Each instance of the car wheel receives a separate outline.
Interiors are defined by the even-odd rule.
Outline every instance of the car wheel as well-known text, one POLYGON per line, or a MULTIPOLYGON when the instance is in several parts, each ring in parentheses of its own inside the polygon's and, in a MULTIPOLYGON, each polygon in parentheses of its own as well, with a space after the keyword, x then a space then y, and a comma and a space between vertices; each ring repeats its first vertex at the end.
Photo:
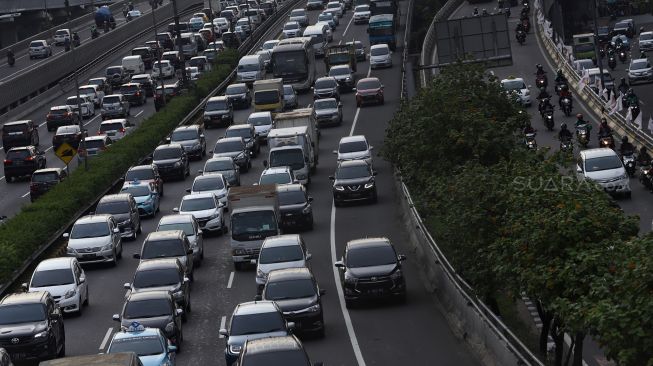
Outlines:
POLYGON ((120 248, 120 249, 117 254, 117 259, 121 259, 122 257, 123 248, 122 247, 122 243, 121 241, 120 248))
POLYGON ((164 191, 163 186, 161 186, 160 193, 160 197, 163 197, 164 195, 164 191))
POLYGON ((7 183, 12 183, 14 178, 12 176, 8 176, 7 174, 6 179, 7 183))
POLYGON ((372 198, 371 199, 371 203, 377 203, 378 201, 378 196, 376 191, 375 191, 372 198))
POLYGON ((78 309, 76 313, 77 316, 82 316, 83 312, 83 303, 80 296, 80 301, 78 305, 78 309))
POLYGON ((139 223, 136 233, 137 231, 137 234, 141 234, 142 232, 142 226, 140 222, 139 223))
POLYGON ((336 207, 340 207, 341 205, 341 203, 335 199, 334 200, 334 206, 336 207))
POLYGON ((115 267, 116 265, 117 267, 117 255, 114 249, 113 255, 112 262, 111 260, 111 265, 115 267))
POLYGON ((383 105, 384 105, 384 97, 382 97, 380 101, 380 104, 383 105))
POLYGON ((181 349, 182 349, 181 345, 183 342, 183 333, 180 331, 177 333, 175 346, 177 347, 176 353, 181 353, 181 349))
MULTIPOLYGON (((66 356, 66 349, 65 342, 66 341, 62 342, 61 348, 57 354, 58 359, 59 358, 62 358, 66 356)), ((55 342, 55 346, 56 348, 56 344, 55 342)))
POLYGON ((189 298, 187 303, 186 306, 186 311, 187 313, 191 313, 192 312, 192 308, 190 298, 189 298))
POLYGON ((186 169, 185 176, 190 176, 190 168, 189 164, 187 164, 186 169))

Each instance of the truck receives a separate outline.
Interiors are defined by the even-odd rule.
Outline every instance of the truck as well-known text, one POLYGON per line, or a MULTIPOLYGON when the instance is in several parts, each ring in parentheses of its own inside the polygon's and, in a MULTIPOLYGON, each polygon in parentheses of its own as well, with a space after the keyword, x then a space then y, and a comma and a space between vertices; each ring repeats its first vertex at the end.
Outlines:
POLYGON ((356 51, 353 43, 351 44, 335 45, 329 46, 325 53, 324 60, 327 72, 330 70, 331 66, 345 64, 349 65, 352 71, 355 72, 357 71, 357 66, 356 51))
POLYGON ((377 15, 373 15, 369 18, 367 33, 368 31, 370 45, 380 44, 384 43, 389 45, 390 49, 394 51, 396 48, 396 17, 391 14, 381 14, 377 15))
POLYGON ((230 187, 227 195, 229 207, 231 212, 230 219, 230 228, 231 234, 230 243, 235 270, 241 270, 245 264, 257 259, 263 242, 265 238, 281 234, 279 223, 280 219, 276 185, 257 185, 255 186, 238 186, 230 187))
POLYGON ((398 8, 397 4, 395 0, 371 0, 369 6, 370 4, 370 9, 371 15, 389 14, 398 17, 398 8))
POLYGON ((283 95, 283 79, 279 78, 272 79, 256 80, 253 84, 253 88, 254 94, 253 99, 255 111, 269 111, 280 112, 284 110, 285 106, 285 101, 283 95))
POLYGON ((299 127, 304 126, 309 127, 309 132, 311 135, 311 140, 314 141, 316 154, 319 149, 319 140, 320 134, 312 108, 301 108, 290 111, 276 114, 275 117, 275 128, 299 127))
POLYGON ((308 184, 310 180, 310 174, 314 172, 317 164, 318 154, 311 136, 308 125, 299 127, 277 128, 272 129, 268 134, 268 145, 271 152, 276 148, 288 146, 296 146, 301 147, 302 158, 298 159, 295 155, 297 152, 286 149, 281 152, 269 153, 269 164, 271 167, 282 166, 291 166, 296 179, 303 184, 308 184))
POLYGON ((114 29, 116 26, 116 22, 114 17, 109 7, 105 5, 98 8, 95 13, 94 19, 97 27, 99 28, 103 27, 105 22, 108 22, 111 28, 114 29))

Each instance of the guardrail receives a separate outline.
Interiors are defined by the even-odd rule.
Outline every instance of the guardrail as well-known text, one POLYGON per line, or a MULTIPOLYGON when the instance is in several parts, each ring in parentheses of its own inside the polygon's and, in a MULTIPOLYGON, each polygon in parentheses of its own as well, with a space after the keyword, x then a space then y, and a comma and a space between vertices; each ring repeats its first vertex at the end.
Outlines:
POLYGON ((412 26, 412 22, 413 0, 409 0, 406 18, 406 24, 404 32, 403 48, 401 69, 402 68, 401 90, 400 99, 404 100, 408 97, 407 74, 408 72, 412 72, 412 70, 407 70, 406 65, 408 61, 408 54, 410 46, 410 42, 412 26))

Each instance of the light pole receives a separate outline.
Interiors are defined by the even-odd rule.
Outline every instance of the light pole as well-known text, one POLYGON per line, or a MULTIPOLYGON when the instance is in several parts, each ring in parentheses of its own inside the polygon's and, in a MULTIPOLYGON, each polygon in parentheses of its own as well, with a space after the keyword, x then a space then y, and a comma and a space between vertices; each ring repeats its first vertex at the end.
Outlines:
MULTIPOLYGON (((598 23, 597 25, 598 11, 597 0, 594 0, 593 3, 594 8, 593 11, 594 33, 595 56, 597 60, 597 65, 599 69, 600 74, 601 88, 605 88, 605 83, 603 71, 603 66, 602 59, 600 55, 598 43, 598 23)), ((602 95, 603 90, 598 90, 598 95, 602 95)))
MULTIPOLYGON (((82 115, 81 100, 79 90, 78 70, 76 69, 74 72, 74 79, 78 112, 79 127, 81 132, 82 136, 78 150, 80 149, 86 153, 85 144, 85 138, 83 120, 82 115)), ((73 64, 75 63, 76 47, 73 36, 73 34, 70 35, 71 55, 70 54, 73 64)), ((66 0, 65 3, 68 26, 70 26, 70 19, 69 2, 70 1, 66 0)), ((84 158, 84 169, 88 171, 88 154, 84 158)))
POLYGON ((173 5, 174 20, 176 31, 176 41, 178 46, 178 50, 180 54, 180 57, 182 69, 182 82, 185 88, 188 86, 188 82, 186 72, 185 61, 185 57, 183 52, 183 48, 181 40, 181 32, 179 22, 179 17, 176 0, 171 0, 173 5))
MULTIPOLYGON (((165 90, 163 78, 162 74, 161 57, 161 45, 159 44, 158 37, 157 25, 155 15, 156 4, 156 0, 151 1, 152 8, 151 12, 152 16, 155 39, 157 47, 157 56, 159 72, 159 78, 161 82, 162 92, 162 97, 163 105, 167 104, 166 103, 165 96, 165 90)), ((154 94, 156 99, 156 80, 154 86, 154 94)))

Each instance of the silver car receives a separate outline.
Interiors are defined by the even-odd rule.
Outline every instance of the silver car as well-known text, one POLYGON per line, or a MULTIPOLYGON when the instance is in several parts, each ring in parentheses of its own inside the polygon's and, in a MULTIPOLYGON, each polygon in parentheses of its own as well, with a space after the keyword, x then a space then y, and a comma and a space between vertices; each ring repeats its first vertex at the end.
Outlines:
POLYGON ((630 66, 627 70, 628 74, 628 83, 632 85, 632 84, 637 83, 649 82, 653 80, 653 70, 649 61, 645 58, 631 60, 630 66))
POLYGON ((120 230, 112 215, 104 214, 99 215, 91 215, 82 217, 75 222, 70 233, 64 233, 63 237, 68 240, 67 247, 67 255, 77 258, 79 262, 88 263, 109 262, 115 265, 117 261, 122 255, 122 242, 120 230))
POLYGON ((293 109, 298 107, 298 98, 297 93, 293 86, 291 85, 283 85, 283 91, 284 95, 285 107, 287 109, 293 109))
POLYGON ((201 193, 185 195, 182 199, 179 206, 174 208, 173 211, 182 214, 191 214, 196 218, 202 230, 208 232, 213 232, 224 233, 228 230, 225 224, 224 209, 225 205, 221 203, 215 194, 210 192, 203 192, 201 193))
POLYGON ((274 127, 274 123, 271 112, 266 111, 264 112, 255 112, 250 114, 247 120, 246 124, 250 124, 254 126, 256 134, 258 135, 260 140, 266 140, 269 132, 274 127))
POLYGON ((199 174, 204 175, 221 174, 226 180, 230 186, 240 186, 240 170, 237 164, 229 157, 213 157, 215 158, 208 159, 205 164, 203 169, 199 170, 199 174))
POLYGON ((204 132, 201 126, 197 125, 192 125, 188 126, 177 127, 173 132, 171 136, 168 140, 169 143, 176 143, 180 144, 189 156, 201 160, 206 154, 206 142, 204 132))
POLYGON ((365 160, 371 167, 372 163, 372 154, 373 146, 369 145, 368 141, 364 135, 356 135, 352 136, 347 136, 340 139, 338 150, 334 150, 333 153, 337 155, 337 162, 348 160, 365 160))
POLYGON ((350 90, 354 87, 355 83, 355 78, 353 73, 349 65, 336 65, 331 67, 328 73, 328 76, 334 77, 337 81, 341 88, 341 90, 345 89, 350 90))
POLYGON ((31 59, 39 57, 40 58, 46 58, 52 55, 52 49, 46 40, 35 40, 30 43, 28 51, 29 57, 31 59))
POLYGON ((341 125, 343 120, 342 103, 337 101, 335 98, 326 98, 324 99, 319 99, 315 100, 314 107, 314 112, 315 116, 318 126, 331 125, 341 125))
POLYGON ((306 267, 312 255, 307 251, 306 246, 300 235, 294 234, 289 235, 283 235, 268 237, 263 243, 257 260, 251 260, 257 265, 256 274, 256 280, 257 288, 259 293, 263 288, 267 279, 268 274, 273 270, 289 268, 295 268, 306 267))
POLYGON ((102 99, 101 110, 101 114, 103 120, 111 118, 127 118, 130 114, 130 104, 125 97, 121 94, 114 94, 106 96, 102 99))
POLYGON ((174 215, 166 215, 161 218, 157 226, 156 231, 161 231, 180 230, 184 232, 190 244, 190 246, 193 251, 193 257, 194 261, 198 266, 202 263, 200 261, 204 256, 203 232, 194 216, 190 214, 178 214, 174 215))
POLYGON ((196 176, 191 187, 191 188, 186 189, 186 192, 193 194, 207 193, 208 192, 215 194, 220 202, 224 205, 226 210, 228 210, 227 204, 228 204, 227 196, 229 185, 223 175, 219 173, 215 174, 211 174, 196 176))

